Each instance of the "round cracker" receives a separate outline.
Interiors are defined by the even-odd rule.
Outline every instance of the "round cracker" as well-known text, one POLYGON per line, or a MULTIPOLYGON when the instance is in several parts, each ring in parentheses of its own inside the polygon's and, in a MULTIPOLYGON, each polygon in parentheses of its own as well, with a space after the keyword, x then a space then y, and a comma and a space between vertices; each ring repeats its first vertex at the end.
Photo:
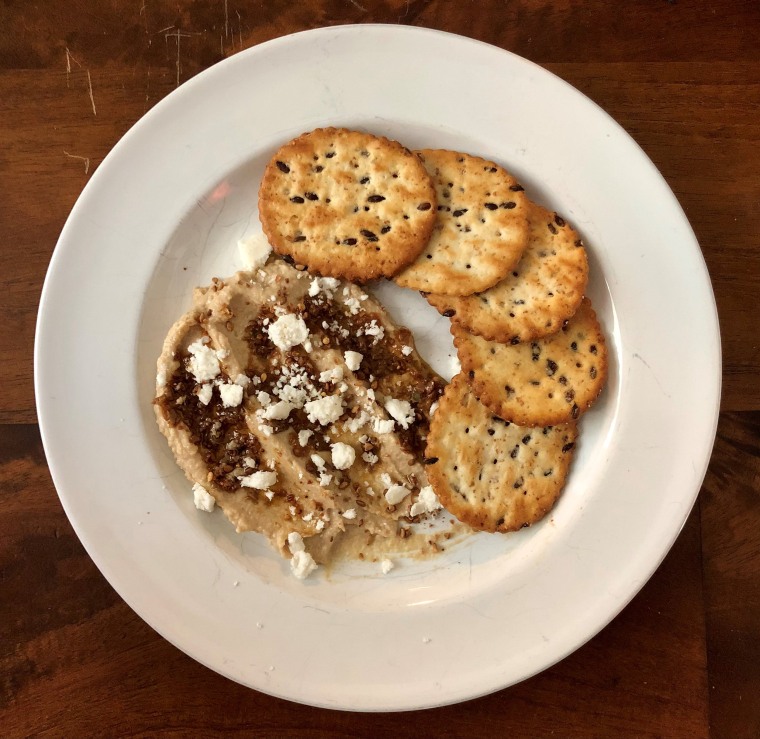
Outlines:
POLYGON ((267 165, 259 191, 259 211, 262 227, 274 251, 322 275, 340 277, 360 282, 384 276, 389 277, 414 260, 427 243, 435 221, 435 191, 430 178, 418 157, 397 142, 366 133, 327 127, 308 132, 281 147, 267 165))
POLYGON ((471 155, 445 150, 423 150, 418 153, 434 181, 437 197, 437 218, 430 241, 414 262, 396 276, 395 280, 400 286, 441 295, 468 295, 488 289, 510 272, 518 262, 527 244, 527 200, 520 185, 505 169, 494 163, 471 155))
POLYGON ((532 524, 544 517, 554 505, 564 486, 577 436, 576 423, 536 428, 521 427, 496 417, 476 399, 464 374, 459 374, 448 385, 432 421, 426 450, 428 479, 443 505, 458 519, 476 529, 492 532, 509 532, 532 524))
POLYGON ((460 326, 452 324, 451 330, 463 370, 470 378, 476 396, 494 413, 504 419, 525 426, 543 426, 567 422, 577 418, 590 407, 601 391, 607 376, 607 348, 601 328, 588 298, 584 298, 576 314, 556 333, 528 343, 507 344, 492 342, 467 332, 460 326))
POLYGON ((514 340, 524 342, 554 333, 560 328, 563 322, 575 313, 583 297, 588 279, 588 260, 581 238, 562 217, 530 201, 528 207, 528 223, 529 231, 527 247, 515 269, 505 278, 488 290, 475 295, 459 297, 430 294, 426 296, 429 303, 468 331, 493 341, 508 343, 514 340))

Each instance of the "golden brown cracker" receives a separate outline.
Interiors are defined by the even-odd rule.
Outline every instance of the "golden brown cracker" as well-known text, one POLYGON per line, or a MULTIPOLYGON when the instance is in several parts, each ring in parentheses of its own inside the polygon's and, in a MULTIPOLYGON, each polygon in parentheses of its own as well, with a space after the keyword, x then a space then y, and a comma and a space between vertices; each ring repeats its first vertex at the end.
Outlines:
POLYGON ((529 233, 527 246, 519 262, 508 276, 486 291, 468 296, 427 295, 427 299, 440 313, 449 317, 468 331, 490 340, 505 343, 515 340, 524 342, 554 333, 574 314, 583 297, 588 279, 588 259, 580 236, 561 216, 529 201, 528 212, 529 233))
POLYGON ((527 200, 520 185, 503 167, 481 158, 448 150, 425 150, 417 152, 435 183, 437 198, 437 219, 429 242, 413 263, 397 275, 395 280, 400 286, 441 295, 467 295, 485 290, 497 283, 517 264, 527 244, 527 200))
POLYGON ((397 142, 366 133, 336 128, 324 128, 306 133, 281 147, 267 165, 259 191, 259 210, 262 227, 274 251, 324 276, 341 277, 360 282, 384 276, 389 277, 414 260, 428 241, 436 216, 435 188, 418 157, 397 142))
POLYGON ((428 479, 443 505, 457 518, 475 529, 492 532, 509 532, 532 524, 544 517, 553 507, 564 486, 577 436, 576 423, 534 428, 521 427, 498 418, 475 398, 465 375, 459 373, 448 385, 432 421, 426 450, 428 479))
POLYGON ((453 323, 451 329, 463 371, 468 374, 477 397, 498 416, 523 426, 542 426, 572 421, 589 408, 601 391, 607 377, 607 348, 601 328, 588 298, 584 298, 576 314, 556 333, 531 342, 511 344, 493 342, 467 332, 459 325, 453 323))

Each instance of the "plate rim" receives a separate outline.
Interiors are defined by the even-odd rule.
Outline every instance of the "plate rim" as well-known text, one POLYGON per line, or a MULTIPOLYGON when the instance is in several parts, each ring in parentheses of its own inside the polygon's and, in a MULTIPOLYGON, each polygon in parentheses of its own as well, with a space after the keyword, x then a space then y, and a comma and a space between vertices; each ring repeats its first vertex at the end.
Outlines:
MULTIPOLYGON (((46 457, 49 461, 55 441, 48 436, 49 424, 39 369, 44 351, 40 338, 49 309, 50 293, 58 263, 64 259, 68 234, 74 228, 90 194, 108 174, 113 153, 128 147, 134 135, 148 125, 155 116, 178 100, 180 95, 192 95, 195 87, 212 74, 224 74, 224 70, 277 46, 290 44, 302 38, 328 33, 361 33, 379 29, 401 34, 442 36, 495 50, 533 67, 569 88, 600 114, 634 144, 643 160, 671 195, 681 221, 690 231, 697 261, 701 262, 700 277, 705 280, 712 303, 712 315, 716 341, 716 359, 715 397, 708 449, 712 449, 716 433, 720 406, 722 357, 717 308, 704 256, 685 213, 662 175, 637 142, 600 106, 566 81, 538 64, 497 46, 472 38, 434 29, 389 24, 336 25, 308 30, 272 39, 240 52, 199 73, 157 103, 130 128, 113 147, 83 189, 72 209, 58 239, 46 273, 38 308, 34 347, 34 386, 39 428, 46 457)), ((661 544, 660 556, 648 572, 644 573, 639 585, 620 601, 618 608, 591 630, 583 641, 572 644, 550 661, 541 664, 532 672, 519 679, 524 680, 552 666, 579 648, 610 623, 635 596, 664 560, 682 529, 695 502, 710 461, 710 452, 702 459, 702 470, 695 476, 699 479, 684 513, 666 545, 661 544)), ((300 699, 289 694, 256 686, 256 690, 289 700, 332 709, 370 711, 397 711, 430 708, 468 700, 500 690, 515 682, 505 685, 495 685, 488 689, 441 702, 431 701, 412 706, 365 706, 337 705, 300 699)), ((109 563, 95 551, 91 551, 92 542, 84 536, 69 503, 60 471, 49 464, 50 473, 65 512, 85 550, 110 583, 117 578, 109 563)), ((165 639, 184 652, 214 671, 240 683, 239 678, 216 665, 207 663, 153 623, 153 619, 135 606, 113 585, 119 594, 138 615, 165 639)))

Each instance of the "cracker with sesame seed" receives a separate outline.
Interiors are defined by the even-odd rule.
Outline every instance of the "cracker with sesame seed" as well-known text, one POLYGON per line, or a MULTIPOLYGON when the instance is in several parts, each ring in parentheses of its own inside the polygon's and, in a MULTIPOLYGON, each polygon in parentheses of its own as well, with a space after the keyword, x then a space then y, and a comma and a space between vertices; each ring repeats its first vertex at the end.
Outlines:
POLYGON ((493 413, 506 420, 525 426, 542 426, 567 422, 576 419, 591 406, 601 391, 607 376, 607 348, 601 328, 589 299, 585 297, 575 315, 556 333, 531 342, 512 344, 497 343, 469 333, 455 323, 451 328, 463 371, 468 374, 475 394, 493 413))
POLYGON ((417 156, 397 142, 366 133, 337 128, 324 128, 305 133, 280 148, 267 165, 259 191, 259 212, 263 230, 275 252, 324 276, 340 277, 360 282, 393 275, 416 258, 428 242, 436 217, 435 189, 425 168, 417 156))
POLYGON ((394 278, 398 285, 428 293, 463 296, 488 289, 504 278, 518 262, 527 244, 527 201, 522 188, 508 172, 497 164, 475 156, 446 150, 423 150, 417 153, 435 182, 437 198, 437 217, 430 241, 414 262, 394 278))
POLYGON ((449 317, 468 331, 493 341, 508 343, 514 340, 524 342, 554 333, 574 314, 583 297, 588 279, 588 259, 580 236, 561 216, 529 201, 528 212, 529 235, 527 247, 519 262, 508 276, 486 291, 469 296, 427 295, 427 299, 440 313, 449 317))
POLYGON ((459 520, 476 529, 491 532, 510 532, 532 524, 544 517, 553 507, 564 487, 578 432, 575 423, 533 428, 521 427, 497 417, 476 399, 464 374, 458 374, 448 386, 432 421, 426 449, 426 470, 429 481, 444 507, 459 520))

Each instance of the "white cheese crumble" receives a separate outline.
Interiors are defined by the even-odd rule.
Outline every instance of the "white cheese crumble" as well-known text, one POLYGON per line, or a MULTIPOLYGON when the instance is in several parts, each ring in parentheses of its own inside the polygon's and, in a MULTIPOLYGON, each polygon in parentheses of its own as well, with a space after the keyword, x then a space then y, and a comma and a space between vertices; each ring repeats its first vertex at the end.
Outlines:
POLYGON ((316 277, 311 281, 308 293, 310 297, 316 297, 321 292, 325 293, 328 297, 332 297, 335 291, 340 284, 338 279, 330 277, 316 277))
POLYGON ((373 345, 377 344, 384 336, 384 328, 378 324, 374 318, 369 324, 364 327, 363 332, 368 336, 374 336, 375 338, 373 342, 373 345))
POLYGON ((402 347, 401 351, 404 356, 408 356, 413 352, 413 348, 410 346, 406 345, 402 347))
POLYGON ((243 387, 237 384, 223 383, 218 386, 220 396, 224 407, 238 407, 242 401, 243 395, 243 387))
POLYGON ((267 407, 263 414, 265 419, 272 420, 283 420, 287 418, 294 407, 292 404, 287 401, 282 400, 267 407))
POLYGON ((333 466, 339 470, 349 469, 354 463, 356 455, 354 448, 349 445, 342 442, 336 442, 331 448, 333 466))
POLYGON ((384 404, 386 410, 393 419, 404 429, 408 429, 410 424, 414 422, 415 414, 410 402, 391 398, 386 400, 384 404))
POLYGON ((247 238, 239 240, 237 244, 240 258, 245 269, 250 271, 257 270, 264 266, 271 252, 271 247, 263 233, 258 233, 247 238))
POLYGON ((340 382, 343 378, 343 367, 337 366, 331 369, 321 372, 319 378, 320 383, 335 383, 340 382))
POLYGON ((259 471, 247 476, 242 476, 238 478, 242 487, 246 487, 263 490, 269 489, 277 481, 277 476, 275 472, 269 471, 259 471))
POLYGON ((271 402, 271 396, 267 392, 263 391, 259 391, 256 396, 259 403, 263 406, 268 406, 271 402))
POLYGON ((354 297, 347 297, 344 299, 344 303, 349 310, 350 315, 357 315, 361 307, 360 303, 358 299, 354 297))
POLYGON ((429 417, 432 418, 439 406, 439 401, 435 401, 435 402, 431 404, 429 412, 429 417))
POLYGON ((198 483, 195 483, 192 488, 195 507, 199 510, 210 513, 215 508, 215 499, 209 494, 205 488, 198 483))
POLYGON ((291 532, 288 536, 288 546, 292 556, 290 564, 292 573, 299 579, 304 579, 316 569, 317 565, 312 556, 306 551, 302 536, 296 532, 291 532))
POLYGON ((362 459, 370 465, 374 465, 379 461, 379 457, 375 454, 371 452, 366 452, 362 454, 362 459))
POLYGON ((355 508, 350 508, 343 512, 342 516, 346 519, 351 520, 357 519, 356 518, 357 514, 355 508))
POLYGON ((304 404, 304 409, 310 422, 318 422, 323 426, 331 424, 335 421, 342 415, 343 409, 342 401, 339 395, 328 396, 311 401, 304 404))
POLYGON ((375 418, 372 425, 373 431, 377 434, 386 434, 391 433, 394 429, 395 424, 392 419, 384 420, 379 419, 375 418))
POLYGON ((411 493, 410 489, 402 485, 394 484, 389 487, 385 494, 386 502, 390 505, 396 505, 401 502, 411 493))
POLYGON ((198 392, 198 399, 203 405, 207 405, 211 401, 212 395, 213 387, 212 383, 209 382, 202 384, 198 392))
POLYGON ((298 440, 301 447, 305 447, 307 444, 310 437, 314 432, 310 430, 301 430, 298 434, 298 440))
POLYGON ((194 377, 196 382, 200 383, 214 379, 220 374, 221 370, 218 357, 215 351, 208 346, 202 339, 191 344, 188 348, 190 355, 188 369, 194 377))
POLYGON ((308 328, 302 318, 294 314, 286 314, 281 316, 271 324, 266 329, 270 339, 280 350, 287 350, 308 340, 309 336, 308 328))
POLYGON ((381 562, 381 570, 383 574, 388 574, 395 566, 394 562, 388 558, 384 558, 381 562))
POLYGON ((322 531, 324 529, 325 525, 325 521, 323 520, 318 520, 315 525, 315 529, 318 533, 322 531))
POLYGON ((417 501, 410 507, 410 514, 412 517, 426 513, 432 513, 442 508, 440 501, 431 486, 425 486, 420 489, 417 501))
MULTIPOLYGON (((348 420, 344 423, 344 428, 352 433, 356 433, 366 424, 369 419, 368 415, 365 411, 361 411, 357 416, 348 420)), ((366 442, 366 434, 364 438, 366 442)))
POLYGON ((237 385, 241 386, 242 388, 246 388, 250 384, 251 380, 246 374, 240 373, 234 378, 233 382, 237 385))

